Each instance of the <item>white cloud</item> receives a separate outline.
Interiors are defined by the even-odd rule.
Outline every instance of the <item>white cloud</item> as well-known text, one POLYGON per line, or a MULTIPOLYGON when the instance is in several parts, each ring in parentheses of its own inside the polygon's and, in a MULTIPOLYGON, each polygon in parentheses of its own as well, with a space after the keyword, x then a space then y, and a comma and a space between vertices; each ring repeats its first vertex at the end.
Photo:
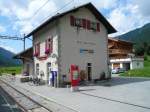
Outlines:
MULTIPOLYGON (((62 0, 64 1, 56 0, 51 0, 42 8, 41 8, 39 12, 34 16, 34 14, 38 9, 40 7, 48 0, 31 0, 19 1, 14 0, 10 1, 4 1, 0 2, 0 13, 1 15, 9 17, 12 21, 16 20, 17 20, 14 24, 13 28, 15 29, 19 28, 21 33, 27 33, 30 31, 42 22, 43 22, 44 18, 49 15, 51 14, 53 15, 54 13, 52 12, 54 12, 65 4, 66 4, 71 1, 69 0, 62 0), (13 20, 12 19, 13 17, 13 20)), ((77 5, 89 2, 91 2, 99 8, 99 9, 102 8, 108 9, 113 7, 117 5, 115 4, 117 0, 85 0, 81 0, 79 1, 73 1, 73 3, 68 6, 68 7, 72 7, 77 5)), ((67 8, 67 7, 66 7, 64 10, 67 8)))
POLYGON ((102 9, 102 8, 106 9, 110 9, 116 7, 117 5, 117 1, 119 0, 96 0, 94 4, 98 7, 102 9))
POLYGON ((27 8, 21 9, 23 8, 17 9, 16 8, 17 12, 16 10, 16 15, 19 19, 20 21, 17 22, 17 25, 21 27, 21 28, 20 32, 23 33, 29 33, 34 27, 35 29, 35 26, 39 25, 39 21, 40 23, 44 17, 45 18, 48 15, 55 11, 56 10, 56 6, 54 2, 52 1, 50 1, 42 8, 40 10, 36 15, 34 15, 35 13, 38 9, 40 7, 46 2, 46 0, 40 1, 42 0, 35 0, 28 3, 30 4, 28 4, 27 8))
POLYGON ((5 32, 6 31, 5 27, 4 27, 0 25, 0 33, 5 32))
POLYGON ((35 12, 48 0, 34 0, 26 2, 26 5, 19 3, 15 1, 16 2, 12 1, 9 3, 4 1, 0 3, 0 6, 2 6, 0 9, 0 14, 4 16, 6 16, 10 18, 12 20, 12 18, 16 18, 14 19, 13 20, 17 20, 14 24, 13 28, 16 29, 20 29, 20 33, 29 33, 29 31, 31 31, 34 27, 38 25, 41 20, 45 18, 45 17, 53 12, 57 9, 57 7, 54 1, 50 0, 42 9, 41 7, 40 11, 35 15, 34 16, 35 12), (8 6, 9 4, 9 8, 8 6))
MULTIPOLYGON (((149 22, 150 22, 150 15, 148 15, 148 11, 144 10, 145 9, 149 10, 150 12, 150 7, 148 6, 150 6, 149 1, 149 3, 143 0, 141 0, 141 1, 145 2, 143 4, 149 4, 144 6, 146 7, 143 10, 139 7, 141 7, 141 2, 129 2, 128 0, 127 4, 122 4, 119 6, 113 9, 109 15, 109 19, 108 19, 113 26, 117 29, 118 33, 112 35, 110 36, 115 36, 129 31, 134 29, 138 27, 140 27, 149 22), (147 14, 145 15, 144 11, 146 11, 147 14)), ((140 0, 138 0, 136 0, 138 1, 140 0)))
MULTIPOLYGON (((135 28, 143 25, 148 22, 150 22, 150 1, 146 0, 128 0, 125 2, 118 0, 77 0, 79 1, 75 1, 63 10, 65 10, 71 7, 76 6, 83 3, 92 2, 98 9, 102 10, 104 9, 109 10, 108 18, 109 20, 112 24, 118 31, 118 33, 114 35, 120 34, 128 31, 135 28)), ((43 5, 47 0, 22 0, 24 1, 17 0, 5 1, 7 0, 2 0, 0 3, 0 15, 6 16, 10 18, 10 20, 17 20, 14 24, 13 29, 19 29, 21 34, 22 33, 27 33, 29 32, 43 22, 44 18, 48 16, 49 15, 54 15, 53 11, 54 12, 65 4, 71 1, 69 0, 62 0, 64 1, 56 0, 51 0, 34 16, 33 16, 37 9, 43 5), (19 20, 16 19, 19 18, 19 20)))
POLYGON ((138 11, 144 16, 150 16, 150 0, 136 0, 132 1, 133 4, 138 5, 138 11))

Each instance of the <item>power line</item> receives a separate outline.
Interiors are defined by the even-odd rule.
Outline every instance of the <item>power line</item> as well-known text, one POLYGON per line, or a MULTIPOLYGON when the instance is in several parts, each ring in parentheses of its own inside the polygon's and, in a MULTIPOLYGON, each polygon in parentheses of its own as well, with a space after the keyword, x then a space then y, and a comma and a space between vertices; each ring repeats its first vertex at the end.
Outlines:
MULTIPOLYGON (((15 36, 8 36, 4 35, 6 36, 0 35, 0 39, 5 39, 18 40, 22 40, 23 42, 24 38, 23 36, 23 38, 15 36)), ((53 13, 57 13, 59 11, 63 9, 69 5, 73 2, 75 1, 73 0, 70 1, 64 5, 59 9, 53 12, 53 13)), ((31 19, 45 6, 50 0, 48 0, 39 8, 38 8, 34 14, 31 19)), ((46 17, 41 21, 40 22, 44 21, 45 20, 53 14, 51 14, 46 17)), ((20 21, 21 21, 20 18, 19 18, 15 15, 17 20, 20 21)), ((10 10, 13 14, 13 10, 10 9, 10 10)), ((32 39, 28 38, 28 39, 32 41, 32 39)))
MULTIPOLYGON (((0 35, 0 39, 4 39, 17 40, 22 40, 23 42, 24 38, 19 37, 15 36, 10 36, 4 35, 0 35)), ((32 41, 32 39, 28 38, 26 39, 28 39, 32 41)))
POLYGON ((34 16, 37 15, 37 14, 40 10, 41 9, 51 0, 47 0, 43 5, 36 10, 31 19, 33 19, 34 16))
MULTIPOLYGON (((64 5, 59 9, 53 12, 53 13, 57 13, 59 11, 63 9, 69 5, 73 2, 75 1, 73 0, 70 1, 64 5)), ((53 15, 51 14, 47 16, 42 20, 41 19, 40 24, 43 20, 44 21, 51 16, 53 15)))
MULTIPOLYGON (((0 35, 0 39, 5 39, 14 40, 18 40, 23 41, 23 48, 25 51, 25 44, 26 46, 25 42, 25 38, 26 40, 25 36, 25 34, 23 38, 15 36, 12 36, 0 35)), ((32 39, 28 38, 26 39, 28 39, 32 41, 32 39)))

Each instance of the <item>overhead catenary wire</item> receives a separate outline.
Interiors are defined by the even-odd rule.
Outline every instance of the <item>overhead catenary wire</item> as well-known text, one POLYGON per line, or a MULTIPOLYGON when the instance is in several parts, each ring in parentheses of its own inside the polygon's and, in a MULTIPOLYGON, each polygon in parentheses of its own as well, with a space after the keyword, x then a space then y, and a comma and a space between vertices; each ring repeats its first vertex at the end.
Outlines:
MULTIPOLYGON (((63 9, 69 5, 73 2, 75 1, 73 0, 70 1, 57 10, 51 13, 55 14, 54 15, 58 12, 63 9)), ((40 23, 47 20, 51 15, 52 17, 52 14, 51 14, 47 16, 38 23, 40 23)))
MULTIPOLYGON (((25 35, 24 33, 24 37, 14 36, 0 35, 0 39, 6 39, 15 40, 19 40, 24 41, 24 45, 25 43, 25 35)), ((57 10, 53 12, 51 12, 53 13, 47 16, 43 19, 41 19, 43 20, 38 23, 40 23, 44 21, 48 18, 54 14, 54 15, 58 12, 65 8, 73 2, 75 1, 73 0, 72 0, 68 2, 67 3, 57 10)), ((35 11, 31 19, 38 14, 38 12, 51 0, 47 0, 44 4, 35 11)), ((16 16, 16 20, 14 21, 18 20, 16 21, 22 21, 19 17, 15 15, 16 16)), ((27 39, 32 40, 30 41, 34 41, 28 37, 27 39)), ((10 9, 10 10, 13 14, 13 10, 10 9)), ((25 44, 24 46, 24 51, 25 49, 25 44)))
POLYGON ((50 1, 52 0, 47 0, 43 5, 36 10, 32 16, 31 20, 32 19, 33 19, 44 6, 50 1))
POLYGON ((24 39, 16 36, 10 36, 4 35, 0 35, 0 39, 5 39, 18 40, 22 40, 24 39))

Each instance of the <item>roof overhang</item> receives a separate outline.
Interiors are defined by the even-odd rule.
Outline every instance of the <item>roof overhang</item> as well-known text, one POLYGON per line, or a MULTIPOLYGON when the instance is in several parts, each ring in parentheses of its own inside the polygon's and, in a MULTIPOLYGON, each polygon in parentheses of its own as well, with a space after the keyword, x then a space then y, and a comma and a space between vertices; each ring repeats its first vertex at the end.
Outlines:
POLYGON ((27 49, 26 50, 19 53, 13 56, 14 59, 23 59, 32 60, 33 58, 33 47, 27 49))

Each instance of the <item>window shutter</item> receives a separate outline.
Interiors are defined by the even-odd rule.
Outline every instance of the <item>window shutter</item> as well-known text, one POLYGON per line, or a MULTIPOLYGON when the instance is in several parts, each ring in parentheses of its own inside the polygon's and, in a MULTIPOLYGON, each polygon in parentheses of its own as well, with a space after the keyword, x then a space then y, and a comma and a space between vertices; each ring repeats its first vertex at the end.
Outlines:
POLYGON ((73 26, 74 26, 75 20, 74 16, 70 16, 70 25, 73 26))
POLYGON ((97 23, 97 31, 100 32, 100 23, 97 23))
POLYGON ((51 39, 50 44, 50 53, 54 52, 53 51, 53 39, 51 39))
POLYGON ((38 45, 37 43, 35 47, 36 51, 36 57, 38 53, 38 45))
POLYGON ((87 20, 87 29, 90 30, 90 26, 91 24, 90 20, 87 20))
POLYGON ((34 57, 36 54, 36 45, 34 45, 34 57))
POLYGON ((40 54, 40 43, 38 43, 37 45, 38 53, 38 57, 40 54))
POLYGON ((47 45, 47 39, 45 42, 45 53, 46 51, 48 46, 47 45))
POLYGON ((82 22, 83 28, 87 29, 86 28, 86 19, 82 19, 82 22))

